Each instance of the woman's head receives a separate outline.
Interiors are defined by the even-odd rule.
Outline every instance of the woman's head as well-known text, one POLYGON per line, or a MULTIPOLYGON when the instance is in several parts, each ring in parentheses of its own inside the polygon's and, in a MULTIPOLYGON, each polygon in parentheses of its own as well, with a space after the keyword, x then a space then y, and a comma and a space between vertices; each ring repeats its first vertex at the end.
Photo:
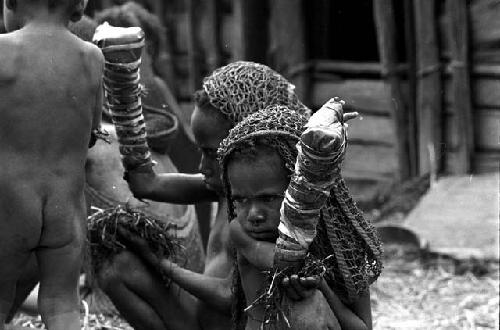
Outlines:
POLYGON ((195 109, 192 116, 192 129, 203 156, 200 169, 205 175, 208 183, 212 188, 216 187, 222 194, 222 186, 219 167, 215 157, 219 144, 227 135, 232 127, 249 115, 272 105, 281 104, 309 116, 310 110, 300 102, 294 92, 294 86, 283 77, 267 66, 251 62, 244 62, 240 61, 229 64, 218 69, 204 79, 203 88, 195 93, 194 97, 195 103, 195 109))
POLYGON ((235 125, 249 115, 272 105, 281 105, 286 106, 290 109, 309 116, 311 112, 305 105, 300 102, 294 91, 295 86, 282 76, 267 66, 253 62, 241 61, 237 61, 217 69, 210 75, 205 78, 203 82, 202 91, 206 94, 211 105, 217 109, 226 116, 235 125))

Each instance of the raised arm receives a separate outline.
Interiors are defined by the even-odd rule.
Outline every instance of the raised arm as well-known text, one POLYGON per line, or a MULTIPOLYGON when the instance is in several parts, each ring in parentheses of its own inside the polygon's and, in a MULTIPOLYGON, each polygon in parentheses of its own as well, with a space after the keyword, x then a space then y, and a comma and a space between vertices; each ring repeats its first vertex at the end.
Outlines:
POLYGON ((247 259, 247 261, 259 270, 269 270, 273 268, 275 248, 275 243, 255 240, 246 233, 239 222, 236 219, 230 222, 230 239, 240 254, 247 259))
POLYGON ((181 204, 192 204, 207 201, 217 201, 218 197, 215 192, 207 188, 204 182, 202 174, 165 173, 158 174, 153 171, 128 171, 125 176, 130 189, 136 198, 143 199, 149 199, 154 201, 181 204))

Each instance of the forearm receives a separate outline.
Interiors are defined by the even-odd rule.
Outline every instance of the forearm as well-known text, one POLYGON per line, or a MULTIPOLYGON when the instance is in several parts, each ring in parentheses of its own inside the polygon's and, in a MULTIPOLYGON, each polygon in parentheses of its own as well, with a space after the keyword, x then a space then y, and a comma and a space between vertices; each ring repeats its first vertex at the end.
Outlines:
MULTIPOLYGON (((358 330, 372 330, 371 317, 367 316, 367 320, 365 321, 359 316, 350 308, 344 304, 328 285, 324 279, 320 283, 320 289, 343 329, 358 330)), ((368 312, 371 314, 371 311, 368 312)))
POLYGON ((238 252, 251 264, 259 270, 268 270, 273 268, 274 260, 275 243, 255 240, 246 233, 239 222, 237 220, 233 220, 230 224, 230 238, 238 252))
POLYGON ((205 186, 202 174, 189 174, 175 173, 149 174, 141 177, 136 174, 129 173, 129 186, 135 197, 143 199, 148 199, 160 202, 165 202, 179 204, 192 204, 204 201, 217 201, 217 195, 205 186))
POLYGON ((232 295, 231 294, 232 276, 230 275, 226 278, 220 278, 212 277, 187 270, 169 261, 165 260, 160 263, 160 268, 162 272, 180 287, 218 311, 229 314, 231 310, 232 295))

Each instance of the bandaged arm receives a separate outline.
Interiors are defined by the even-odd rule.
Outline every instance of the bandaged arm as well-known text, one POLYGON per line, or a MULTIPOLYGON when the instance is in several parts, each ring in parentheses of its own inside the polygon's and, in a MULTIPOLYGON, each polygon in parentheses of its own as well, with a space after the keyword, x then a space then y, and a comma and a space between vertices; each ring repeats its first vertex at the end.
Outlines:
POLYGON ((279 228, 279 236, 276 243, 275 266, 280 269, 289 267, 294 270, 300 269, 308 252, 309 247, 316 235, 316 228, 320 215, 321 209, 324 205, 334 184, 336 178, 339 174, 339 167, 344 155, 347 141, 345 126, 343 122, 343 115, 342 102, 337 97, 330 100, 310 118, 297 146, 298 154, 294 172, 289 185, 285 193, 285 198, 281 208, 281 214, 279 228))

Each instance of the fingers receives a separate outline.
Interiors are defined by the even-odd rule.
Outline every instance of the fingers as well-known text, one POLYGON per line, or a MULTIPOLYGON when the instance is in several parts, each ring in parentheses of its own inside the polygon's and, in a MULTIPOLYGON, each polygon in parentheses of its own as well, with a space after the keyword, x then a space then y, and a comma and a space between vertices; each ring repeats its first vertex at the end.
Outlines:
POLYGON ((297 275, 292 275, 285 278, 282 282, 282 284, 288 297, 293 300, 302 300, 307 298, 311 296, 318 287, 321 281, 321 277, 317 276, 304 277, 300 277, 297 275))
POLYGON ((156 266, 159 261, 155 254, 151 250, 147 242, 142 238, 126 229, 122 227, 117 227, 117 233, 121 241, 126 245, 128 249, 135 253, 145 261, 152 265, 156 266))
POLYGON ((344 122, 346 122, 352 119, 358 118, 359 114, 358 112, 348 112, 343 114, 343 118, 344 122))
POLYGON ((301 300, 301 298, 294 288, 291 284, 291 282, 290 277, 285 277, 282 282, 283 287, 288 298, 295 301, 301 300))
POLYGON ((310 276, 308 277, 302 277, 299 279, 300 283, 301 286, 307 289, 316 289, 319 285, 321 281, 321 277, 319 276, 310 276))

